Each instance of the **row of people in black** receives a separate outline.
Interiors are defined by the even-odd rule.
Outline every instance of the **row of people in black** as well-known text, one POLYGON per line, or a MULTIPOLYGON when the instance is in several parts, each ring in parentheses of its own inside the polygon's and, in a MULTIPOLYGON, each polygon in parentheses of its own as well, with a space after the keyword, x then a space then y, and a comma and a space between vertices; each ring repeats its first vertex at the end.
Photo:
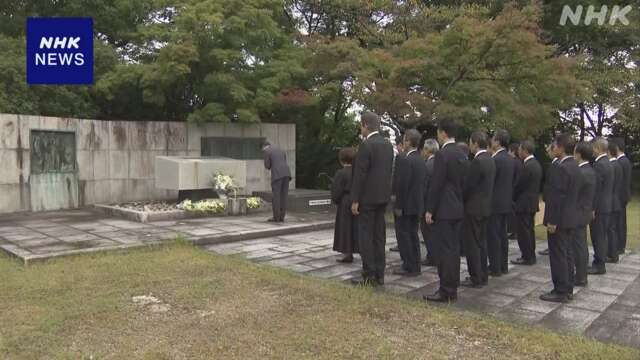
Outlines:
POLYGON ((534 226, 541 190, 545 204, 544 221, 547 230, 553 290, 541 296, 542 301, 567 302, 573 298, 573 287, 587 285, 587 275, 605 274, 607 262, 617 262, 626 245, 626 209, 631 193, 631 164, 624 154, 623 143, 601 139, 577 144, 569 134, 558 135, 548 150, 553 160, 543 177, 542 166, 534 156, 535 144, 528 139, 509 151, 510 136, 506 130, 497 130, 490 139, 482 130, 472 133, 467 146, 456 142, 457 123, 445 119, 438 123, 437 140, 427 139, 421 146, 421 134, 413 129, 407 130, 402 139, 401 151, 395 156, 390 142, 379 134, 380 123, 376 114, 369 112, 362 115, 361 132, 364 139, 355 155, 353 149, 341 149, 339 159, 343 168, 336 173, 332 186, 332 197, 337 206, 334 249, 346 255, 339 262, 352 262, 354 253, 360 253, 363 264, 362 278, 354 281, 359 284, 384 285, 385 253, 385 210, 392 197, 396 234, 402 265, 394 274, 409 276, 419 276, 422 266, 437 266, 440 283, 438 291, 424 299, 439 302, 455 301, 459 285, 477 288, 487 285, 490 278, 509 273, 507 224, 512 221, 522 256, 510 262, 517 265, 534 265, 536 261, 534 226), (592 264, 588 267, 587 225, 590 231, 595 253, 592 264), (460 255, 466 255, 469 277, 460 282, 460 255), (419 228, 427 249, 426 257, 422 260, 420 252, 419 228))

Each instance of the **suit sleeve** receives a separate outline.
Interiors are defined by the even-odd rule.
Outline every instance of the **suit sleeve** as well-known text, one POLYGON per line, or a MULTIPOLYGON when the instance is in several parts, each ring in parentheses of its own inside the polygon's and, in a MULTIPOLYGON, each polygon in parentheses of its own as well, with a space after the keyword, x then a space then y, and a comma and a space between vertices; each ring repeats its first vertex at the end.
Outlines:
POLYGON ((433 215, 440 202, 443 193, 447 172, 445 163, 444 156, 441 151, 440 151, 435 154, 433 173, 430 181, 428 198, 426 206, 426 211, 432 213, 433 215))
POLYGON ((570 177, 565 168, 559 165, 551 179, 549 199, 548 206, 550 211, 548 221, 549 224, 554 225, 560 225, 566 202, 565 200, 569 191, 569 181, 570 177))
POLYGON ((353 182, 351 191, 353 202, 360 202, 365 180, 368 175, 371 159, 371 152, 365 140, 361 145, 357 153, 353 177, 353 182))
POLYGON ((271 168, 271 154, 267 149, 264 154, 264 165, 266 169, 270 170, 271 168))

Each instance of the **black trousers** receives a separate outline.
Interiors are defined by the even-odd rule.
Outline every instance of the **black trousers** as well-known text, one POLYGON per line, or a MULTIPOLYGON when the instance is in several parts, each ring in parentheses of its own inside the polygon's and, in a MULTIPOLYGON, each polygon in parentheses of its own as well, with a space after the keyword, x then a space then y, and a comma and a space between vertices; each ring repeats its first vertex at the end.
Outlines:
POLYGON ((471 281, 475 284, 480 284, 488 282, 487 244, 486 238, 487 224, 487 217, 477 217, 466 214, 464 222, 464 245, 468 270, 471 281))
POLYGON ((561 295, 573 294, 574 274, 574 265, 572 245, 575 235, 575 229, 557 229, 554 234, 548 234, 549 256, 552 279, 555 292, 561 295))
POLYGON ((405 215, 397 217, 397 222, 396 235, 398 242, 399 251, 403 262, 403 269, 410 272, 419 272, 421 267, 420 244, 418 233, 418 215, 405 215))
POLYGON ((587 271, 589 256, 587 241, 587 234, 586 225, 584 226, 580 226, 576 228, 572 251, 574 255, 575 273, 574 278, 576 283, 582 283, 587 281, 587 271))
POLYGON ((606 270, 605 264, 608 252, 608 232, 610 213, 596 213, 595 217, 592 221, 590 225, 591 240, 593 245, 594 251, 592 266, 598 270, 606 270))
POLYGON ((272 181, 271 185, 272 189, 272 208, 273 216, 274 220, 279 221, 284 221, 286 214, 286 209, 290 178, 286 177, 272 181))
POLYGON ((618 230, 617 228, 618 239, 617 244, 619 253, 624 253, 626 249, 627 239, 627 214, 626 210, 627 206, 626 203, 619 214, 618 223, 618 230))
POLYGON ((432 231, 432 226, 426 223, 424 214, 420 218, 420 228, 425 246, 426 250, 426 260, 430 262, 434 262, 433 251, 433 241, 434 240, 430 239, 432 231))
POLYGON ((508 245, 507 228, 508 214, 494 214, 489 217, 487 244, 489 261, 489 268, 491 272, 502 273, 508 273, 508 245))
POLYGON ((534 222, 535 214, 527 213, 520 213, 516 215, 516 227, 517 239, 520 250, 521 250, 522 258, 527 261, 536 261, 536 243, 534 227, 534 222))
POLYGON ((460 280, 460 240, 463 223, 463 219, 458 220, 436 220, 432 226, 436 261, 440 283, 439 291, 446 296, 456 296, 460 280))
POLYGON ((619 252, 618 241, 619 233, 618 235, 619 225, 620 211, 615 211, 610 214, 608 226, 607 238, 608 244, 607 253, 608 257, 611 257, 617 259, 619 252))
POLYGON ((384 281, 385 257, 385 245, 386 241, 385 220, 384 216, 386 207, 386 203, 375 206, 363 206, 359 209, 360 213, 357 217, 359 248, 363 266, 362 275, 364 279, 384 281))

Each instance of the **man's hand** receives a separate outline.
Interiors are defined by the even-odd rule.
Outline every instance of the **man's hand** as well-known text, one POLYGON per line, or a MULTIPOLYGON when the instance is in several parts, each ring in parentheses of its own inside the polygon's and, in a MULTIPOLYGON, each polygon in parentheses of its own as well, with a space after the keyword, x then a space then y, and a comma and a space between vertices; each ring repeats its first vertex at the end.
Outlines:
POLYGON ((358 202, 354 202, 353 204, 352 202, 351 210, 353 215, 359 215, 359 204, 358 202))
POLYGON ((557 226, 556 225, 548 224, 547 227, 547 231, 551 234, 555 234, 556 230, 557 230, 557 226))
POLYGON ((425 215, 425 222, 429 225, 433 224, 434 222, 432 218, 432 214, 429 212, 428 211, 425 215))

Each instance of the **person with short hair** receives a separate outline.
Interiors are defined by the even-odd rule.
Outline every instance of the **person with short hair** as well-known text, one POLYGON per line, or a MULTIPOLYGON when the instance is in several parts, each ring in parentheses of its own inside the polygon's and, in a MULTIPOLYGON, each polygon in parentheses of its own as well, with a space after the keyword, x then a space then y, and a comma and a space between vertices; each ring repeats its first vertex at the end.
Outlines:
POLYGON ((573 282, 574 262, 572 248, 572 244, 579 221, 578 210, 578 192, 582 185, 582 178, 578 165, 573 156, 575 141, 569 134, 563 133, 555 137, 554 155, 559 159, 550 180, 547 202, 545 209, 545 226, 547 227, 551 274, 554 288, 550 292, 540 295, 540 300, 565 303, 573 299, 573 282))
POLYGON ((423 213, 424 184, 426 175, 426 166, 417 149, 421 139, 421 135, 416 129, 409 129, 405 133, 403 138, 405 153, 403 161, 397 163, 395 173, 394 196, 395 194, 394 213, 397 219, 396 236, 402 261, 401 268, 394 271, 394 275, 416 276, 421 273, 420 245, 418 233, 418 216, 423 213))
POLYGON ((333 250, 342 253, 344 256, 336 261, 342 263, 353 263, 353 254, 358 253, 358 248, 355 219, 351 211, 351 196, 350 196, 352 181, 352 167, 353 159, 355 154, 353 148, 347 147, 340 150, 338 154, 338 159, 342 168, 337 171, 332 181, 331 188, 331 193, 332 201, 337 207, 335 220, 333 250))
POLYGON ((592 159, 593 155, 592 145, 585 142, 579 142, 576 146, 574 152, 575 159, 578 164, 582 177, 582 184, 578 193, 578 203, 579 219, 573 244, 573 250, 575 267, 574 286, 587 286, 587 273, 589 254, 587 240, 587 232, 586 227, 594 218, 594 203, 596 191, 600 191, 596 188, 596 176, 595 172, 589 163, 592 159))
POLYGON ((608 251, 608 234, 611 214, 613 207, 613 197, 614 169, 608 157, 608 141, 603 138, 598 138, 593 141, 593 150, 596 158, 593 165, 596 175, 596 189, 594 205, 595 215, 594 219, 590 222, 590 231, 594 252, 592 264, 587 271, 589 275, 601 275, 606 273, 606 263, 608 251))
POLYGON ((627 242, 627 206, 631 199, 632 191, 631 187, 632 181, 632 169, 633 165, 629 159, 625 154, 625 144, 623 138, 614 138, 613 140, 617 146, 617 153, 616 158, 622 169, 623 176, 621 194, 621 208, 617 228, 618 240, 617 244, 618 248, 618 252, 620 255, 625 253, 627 242))
POLYGON ((622 166, 617 157, 618 155, 618 145, 613 141, 608 141, 608 148, 610 159, 614 174, 613 179, 613 191, 612 212, 610 218, 608 237, 608 254, 606 262, 612 263, 616 263, 619 261, 619 257, 620 227, 620 218, 624 205, 625 194, 624 183, 624 171, 622 166))
POLYGON ((356 156, 351 193, 352 204, 351 211, 357 218, 358 245, 362 262, 362 279, 354 279, 354 283, 359 285, 376 286, 384 284, 386 230, 385 221, 385 211, 391 196, 391 186, 393 159, 394 153, 392 144, 380 134, 380 120, 377 114, 367 111, 361 117, 361 134, 365 139, 360 146, 356 156))
POLYGON ((272 205, 272 211, 273 217, 267 220, 273 222, 284 222, 286 214, 287 200, 289 187, 289 183, 292 179, 290 169, 287 162, 286 154, 283 150, 276 146, 271 145, 269 141, 265 140, 262 145, 262 149, 264 153, 264 167, 271 171, 272 205))
POLYGON ((467 287, 479 288, 488 284, 488 274, 486 228, 487 220, 491 214, 491 205, 495 172, 495 162, 487 151, 489 139, 485 132, 481 131, 472 132, 469 142, 471 152, 475 155, 470 165, 465 183, 463 196, 465 213, 464 224, 464 244, 469 277, 460 284, 467 287))
POLYGON ((437 253, 436 260, 440 282, 438 290, 432 295, 423 297, 428 301, 441 302, 449 302, 457 300, 457 291, 460 281, 460 239, 464 214, 463 188, 468 166, 468 158, 455 142, 455 138, 458 126, 452 119, 441 119, 438 124, 438 140, 442 145, 441 150, 436 153, 434 163, 434 173, 431 182, 426 207, 425 222, 433 226, 433 238, 436 243, 437 253))
POLYGON ((535 145, 532 140, 525 140, 520 144, 520 148, 518 154, 523 163, 514 191, 514 210, 516 217, 516 224, 517 240, 521 253, 521 257, 511 261, 512 264, 519 265, 532 265, 536 264, 536 241, 534 227, 535 214, 539 211, 539 200, 540 186, 542 179, 542 167, 534 155, 535 145))
MULTIPOLYGON (((439 150, 439 145, 436 139, 426 139, 423 146, 423 156, 425 160, 426 172, 424 190, 424 204, 426 204, 428 200, 428 196, 431 180, 433 175, 435 155, 439 150)), ((425 218, 426 211, 425 209, 420 219, 421 231, 426 250, 426 256, 422 263, 423 266, 437 266, 434 257, 433 241, 431 238, 431 225, 426 223, 425 218)))

